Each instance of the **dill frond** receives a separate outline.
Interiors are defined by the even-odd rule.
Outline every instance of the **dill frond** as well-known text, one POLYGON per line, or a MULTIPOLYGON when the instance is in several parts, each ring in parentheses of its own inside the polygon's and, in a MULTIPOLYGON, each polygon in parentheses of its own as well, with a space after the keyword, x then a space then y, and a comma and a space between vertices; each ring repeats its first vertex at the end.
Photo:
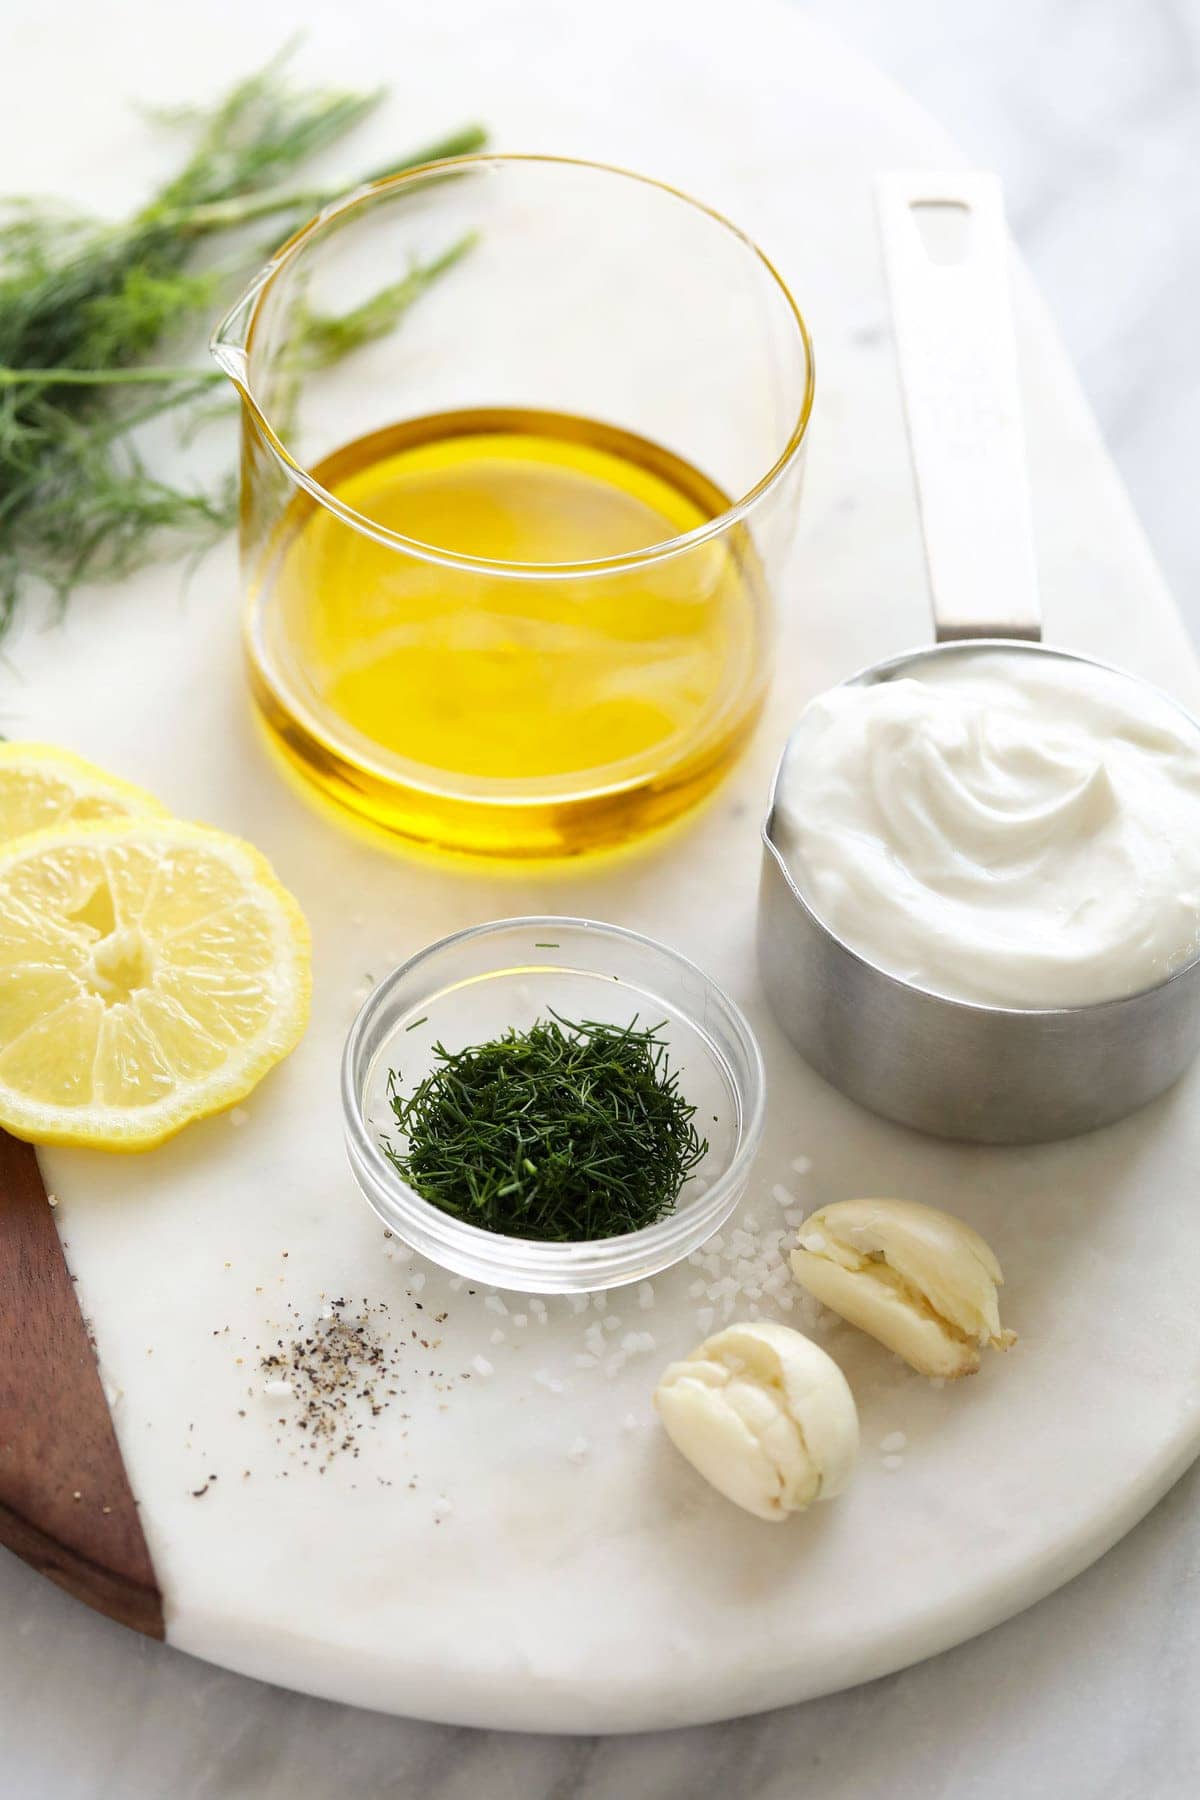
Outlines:
MULTIPOLYGON (((243 81, 212 108, 174 114, 171 122, 192 133, 192 150, 182 168, 128 220, 113 225, 48 202, 12 199, 0 215, 0 635, 30 587, 42 583, 63 602, 77 583, 119 579, 165 550, 203 546, 228 529, 236 513, 232 477, 210 487, 174 484, 149 470, 137 446, 137 430, 153 419, 172 414, 182 443, 211 415, 219 372, 181 360, 150 363, 150 354, 186 344, 188 330, 211 316, 222 294, 251 272, 258 254, 215 268, 190 266, 202 244, 260 218, 273 219, 278 243, 339 190, 294 184, 298 166, 354 128, 379 102, 382 93, 296 88, 286 79, 283 55, 243 81)), ((393 327, 407 306, 467 247, 463 244, 428 268, 420 267, 341 319, 321 316, 306 322, 295 348, 305 367, 324 366, 393 327)), ((370 177, 476 148, 485 135, 472 125, 370 177)))

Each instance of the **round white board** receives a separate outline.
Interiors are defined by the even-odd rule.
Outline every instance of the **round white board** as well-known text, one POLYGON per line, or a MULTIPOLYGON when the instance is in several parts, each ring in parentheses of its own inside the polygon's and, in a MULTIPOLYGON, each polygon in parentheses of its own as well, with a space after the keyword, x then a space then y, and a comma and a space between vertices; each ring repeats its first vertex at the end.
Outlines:
MULTIPOLYGON (((819 373, 808 485, 772 702, 751 752, 705 812, 668 840, 609 867, 506 877, 395 857, 336 830, 284 784, 258 744, 240 680, 235 562, 228 546, 205 562, 183 595, 173 569, 74 602, 63 627, 18 640, 4 684, 5 730, 64 741, 158 791, 172 807, 254 838, 303 900, 317 940, 315 1017, 302 1049, 245 1107, 140 1160, 51 1153, 44 1165, 114 1404, 117 1429, 164 1591, 171 1643, 249 1674, 372 1707, 479 1725, 582 1731, 677 1725, 780 1704, 875 1676, 983 1630, 1073 1575, 1138 1520, 1200 1447, 1193 1271, 1200 1256, 1196 1078, 1136 1119, 1081 1143, 998 1153, 940 1146, 877 1122, 827 1090, 792 1054, 768 1015, 752 962, 759 819, 777 750, 800 703, 856 666, 928 637, 924 579, 874 226, 870 180, 878 169, 959 161, 936 127, 891 88, 781 5, 617 0, 585 9, 541 0, 399 8, 374 1, 316 16, 299 64, 333 80, 390 82, 394 97, 339 165, 358 168, 473 116, 489 122, 498 146, 599 156, 678 182, 741 221, 783 268, 813 325, 819 373), (861 1472, 846 1498, 779 1529, 743 1517, 706 1490, 661 1439, 648 1400, 659 1366, 698 1337, 691 1267, 656 1281, 653 1309, 614 1294, 607 1315, 656 1341, 613 1376, 575 1365, 589 1321, 560 1302, 521 1329, 436 1272, 393 1261, 343 1162, 336 1081, 340 1042, 368 977, 447 930, 492 916, 555 909, 614 919, 677 943, 734 993, 760 1029, 771 1083, 770 1125, 747 1207, 765 1229, 782 1183, 804 1207, 858 1193, 898 1192, 960 1211, 992 1240, 1008 1274, 1005 1314, 1022 1341, 972 1382, 936 1391, 844 1326, 824 1332, 856 1390, 865 1434, 861 1472), (261 1386, 256 1350, 339 1295, 386 1303, 403 1356, 402 1395, 323 1476, 303 1465, 261 1386), (880 1443, 895 1431, 907 1437, 900 1467, 884 1467, 880 1443)), ((168 155, 122 107, 124 95, 176 101, 215 89, 277 46, 297 25, 292 5, 93 8, 58 0, 16 26, 23 81, 0 115, 4 167, 21 170, 42 146, 38 184, 113 208, 136 198, 168 155)), ((1122 662, 1194 703, 1198 685, 1186 643, 1052 333, 1018 270, 1016 298, 1045 607, 1052 639, 1122 662)))

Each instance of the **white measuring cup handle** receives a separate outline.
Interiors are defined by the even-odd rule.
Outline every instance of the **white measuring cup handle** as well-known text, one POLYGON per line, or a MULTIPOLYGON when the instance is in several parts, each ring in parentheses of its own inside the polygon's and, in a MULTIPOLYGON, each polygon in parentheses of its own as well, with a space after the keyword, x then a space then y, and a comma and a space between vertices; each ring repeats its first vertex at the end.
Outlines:
POLYGON ((911 445, 937 640, 994 637, 1040 640, 1041 623, 1009 286, 1009 249, 1000 182, 989 173, 915 173, 884 174, 877 181, 877 201, 903 396, 911 445))

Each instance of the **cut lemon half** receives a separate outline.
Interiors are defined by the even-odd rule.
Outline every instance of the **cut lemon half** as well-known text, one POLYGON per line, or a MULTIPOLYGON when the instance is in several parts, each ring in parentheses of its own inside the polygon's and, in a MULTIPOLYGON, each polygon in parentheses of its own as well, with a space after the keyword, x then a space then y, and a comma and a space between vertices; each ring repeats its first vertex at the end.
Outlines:
POLYGON ((0 844, 31 832, 63 824, 127 816, 164 816, 166 809, 151 794, 112 775, 68 751, 54 746, 29 742, 0 742, 0 844))
POLYGON ((53 827, 0 847, 0 1126, 29 1141, 128 1151, 150 1148, 191 1122, 235 1104, 299 1041, 307 1019, 311 986, 309 933, 303 914, 255 848, 219 832, 165 818, 140 818, 53 827))

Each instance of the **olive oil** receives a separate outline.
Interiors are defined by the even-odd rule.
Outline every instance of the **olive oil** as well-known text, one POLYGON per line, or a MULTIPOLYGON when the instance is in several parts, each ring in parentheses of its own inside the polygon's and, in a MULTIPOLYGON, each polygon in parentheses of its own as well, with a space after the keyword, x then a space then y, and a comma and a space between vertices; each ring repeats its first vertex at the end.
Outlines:
POLYGON ((713 785, 743 742, 760 704, 766 600, 756 559, 742 526, 680 548, 666 548, 729 510, 729 499, 695 468, 643 438, 568 415, 495 410, 437 415, 401 423, 341 448, 311 472, 339 511, 304 493, 287 509, 252 589, 248 636, 252 678, 265 718, 284 749, 326 791, 394 832, 445 846, 511 856, 572 853, 620 841, 676 815, 713 785))

